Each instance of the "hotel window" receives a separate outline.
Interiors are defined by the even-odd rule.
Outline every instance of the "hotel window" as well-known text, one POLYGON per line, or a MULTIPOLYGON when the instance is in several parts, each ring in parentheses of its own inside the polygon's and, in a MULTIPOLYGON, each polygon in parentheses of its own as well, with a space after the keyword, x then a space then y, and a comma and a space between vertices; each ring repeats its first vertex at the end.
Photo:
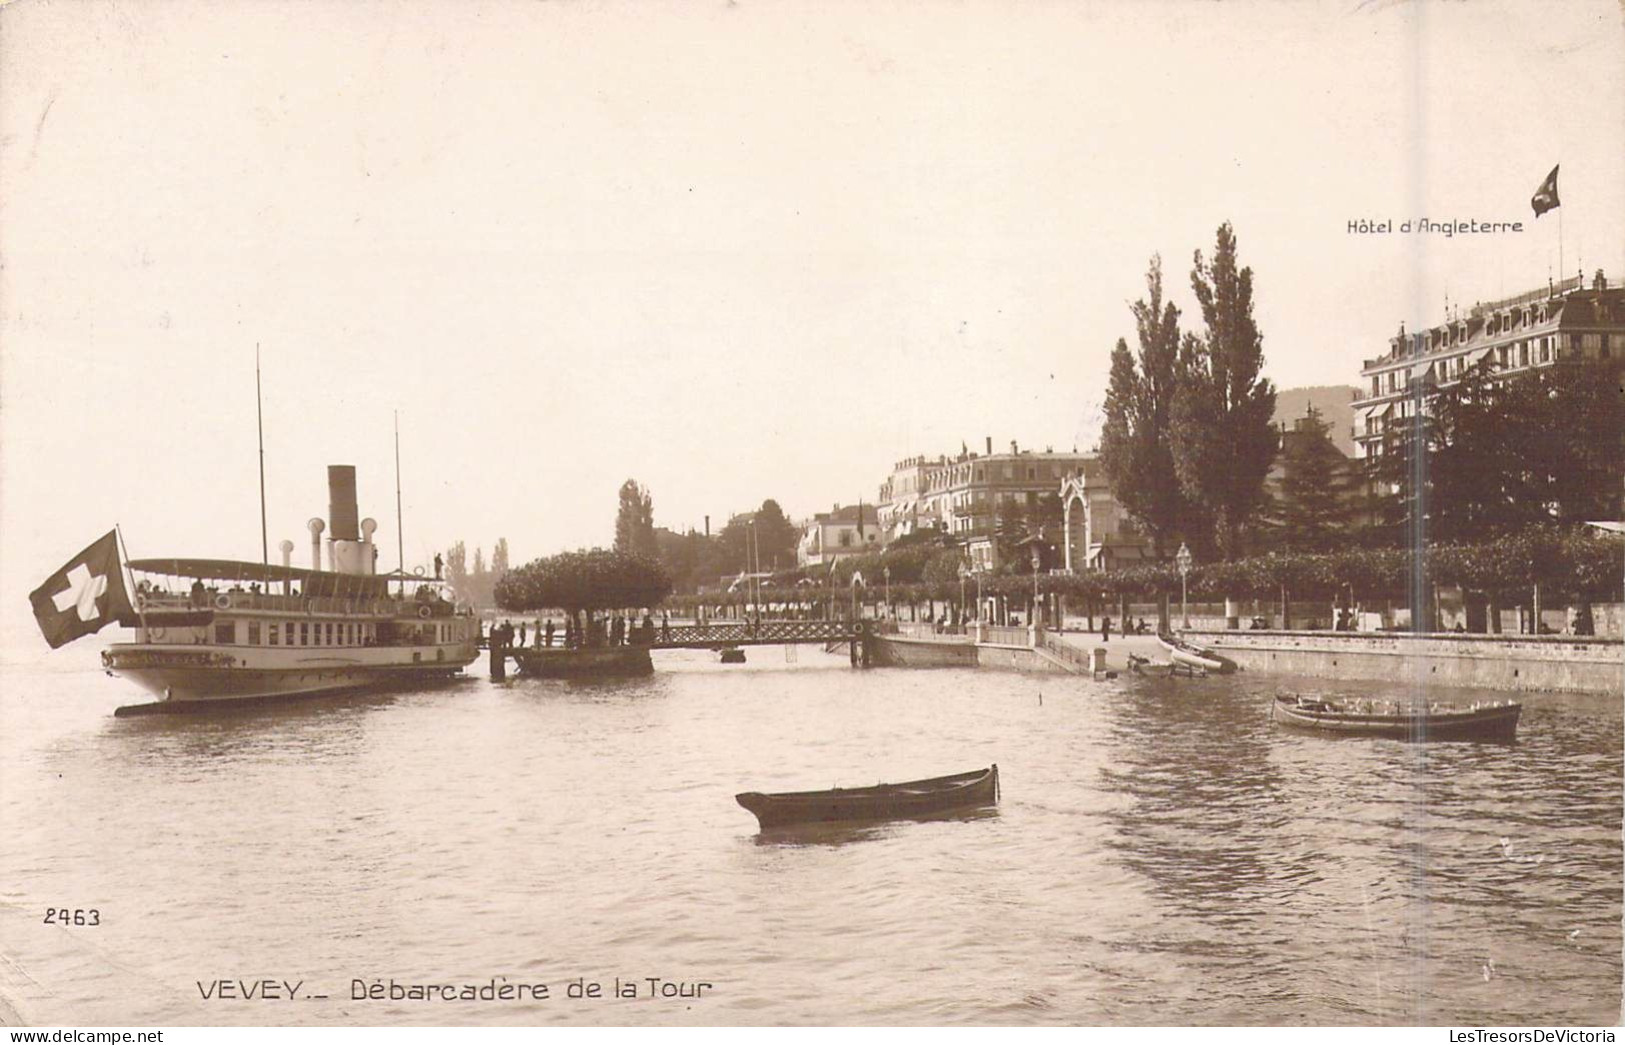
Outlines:
POLYGON ((1582 336, 1582 345, 1586 358, 1595 358, 1600 354, 1603 336, 1599 333, 1587 333, 1582 336))
POLYGON ((1036 480, 1037 476, 1037 471, 1035 466, 1029 466, 1027 470, 1027 478, 1030 482, 1036 480))
POLYGON ((1014 477, 1014 465, 1008 462, 1003 465, 1003 478, 1006 480, 1012 480, 1014 477))
POLYGON ((259 622, 255 621, 250 621, 247 626, 247 644, 257 646, 261 644, 261 626, 259 622))

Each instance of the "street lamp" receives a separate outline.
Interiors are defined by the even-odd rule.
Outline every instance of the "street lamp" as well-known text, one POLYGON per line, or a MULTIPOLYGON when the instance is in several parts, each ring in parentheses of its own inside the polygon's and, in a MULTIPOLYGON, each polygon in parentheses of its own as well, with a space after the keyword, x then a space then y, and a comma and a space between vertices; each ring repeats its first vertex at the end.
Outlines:
POLYGON ((1187 576, 1193 564, 1193 555, 1183 541, 1175 557, 1175 562, 1181 577, 1182 589, 1182 608, 1183 628, 1187 630, 1191 627, 1188 612, 1188 593, 1187 576))
POLYGON ((960 626, 963 627, 965 623, 966 611, 966 592, 965 587, 966 581, 970 573, 968 566, 962 561, 958 568, 958 576, 960 584, 961 602, 961 608, 960 626))
POLYGON ((1033 597, 1031 619, 1030 623, 1036 627, 1039 622, 1039 571, 1041 560, 1038 544, 1034 544, 1031 548, 1031 559, 1033 570, 1033 597))
POLYGON ((883 574, 885 585, 885 597, 887 605, 887 616, 890 617, 892 613, 889 584, 890 583, 891 569, 889 565, 883 567, 883 574))

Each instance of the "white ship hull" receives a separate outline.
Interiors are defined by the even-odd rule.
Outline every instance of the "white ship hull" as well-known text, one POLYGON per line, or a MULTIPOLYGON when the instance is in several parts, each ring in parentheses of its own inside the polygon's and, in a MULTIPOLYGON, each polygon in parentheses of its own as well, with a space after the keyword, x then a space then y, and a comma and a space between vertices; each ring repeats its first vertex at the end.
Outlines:
POLYGON ((104 664, 111 673, 130 679, 165 702, 210 702, 302 696, 452 676, 477 658, 478 651, 472 642, 453 645, 347 649, 267 649, 196 645, 116 644, 104 654, 104 664))

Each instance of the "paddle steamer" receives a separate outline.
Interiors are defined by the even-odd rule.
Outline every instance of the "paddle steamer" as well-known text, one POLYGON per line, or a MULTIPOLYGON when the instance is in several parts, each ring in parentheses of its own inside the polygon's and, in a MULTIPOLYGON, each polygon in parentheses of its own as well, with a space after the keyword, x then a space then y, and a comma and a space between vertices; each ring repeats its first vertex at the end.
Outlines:
POLYGON ((440 578, 405 573, 377 574, 376 522, 357 519, 354 467, 329 466, 330 526, 319 518, 310 519, 311 568, 291 566, 292 542, 282 541, 282 565, 210 559, 139 559, 126 562, 133 584, 133 611, 118 622, 135 630, 134 641, 115 643, 101 654, 107 673, 128 678, 160 698, 157 703, 119 707, 116 715, 187 711, 232 704, 314 696, 454 676, 478 656, 479 624, 470 611, 453 605, 440 578), (324 570, 322 531, 328 530, 324 570))

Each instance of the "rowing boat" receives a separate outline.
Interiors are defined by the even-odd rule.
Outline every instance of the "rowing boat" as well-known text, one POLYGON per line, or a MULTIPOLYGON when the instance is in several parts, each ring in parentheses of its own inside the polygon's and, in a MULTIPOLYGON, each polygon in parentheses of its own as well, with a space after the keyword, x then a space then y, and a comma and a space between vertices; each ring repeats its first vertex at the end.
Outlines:
POLYGON ((1411 705, 1365 701, 1336 701, 1284 695, 1276 697, 1271 710, 1272 717, 1284 726, 1348 736, 1371 736, 1413 741, 1442 740, 1471 740, 1510 741, 1514 739, 1521 710, 1520 704, 1510 702, 1476 703, 1467 707, 1445 704, 1411 705))
POLYGON ((1237 671, 1237 665, 1232 661, 1205 647, 1199 646, 1162 631, 1157 637, 1159 642, 1169 652, 1171 661, 1187 667, 1220 674, 1228 674, 1237 671))
POLYGON ((765 794, 752 791, 735 796, 739 804, 757 816, 762 829, 797 824, 916 818, 951 810, 996 804, 998 796, 998 769, 996 764, 984 769, 936 778, 859 788, 765 794))

